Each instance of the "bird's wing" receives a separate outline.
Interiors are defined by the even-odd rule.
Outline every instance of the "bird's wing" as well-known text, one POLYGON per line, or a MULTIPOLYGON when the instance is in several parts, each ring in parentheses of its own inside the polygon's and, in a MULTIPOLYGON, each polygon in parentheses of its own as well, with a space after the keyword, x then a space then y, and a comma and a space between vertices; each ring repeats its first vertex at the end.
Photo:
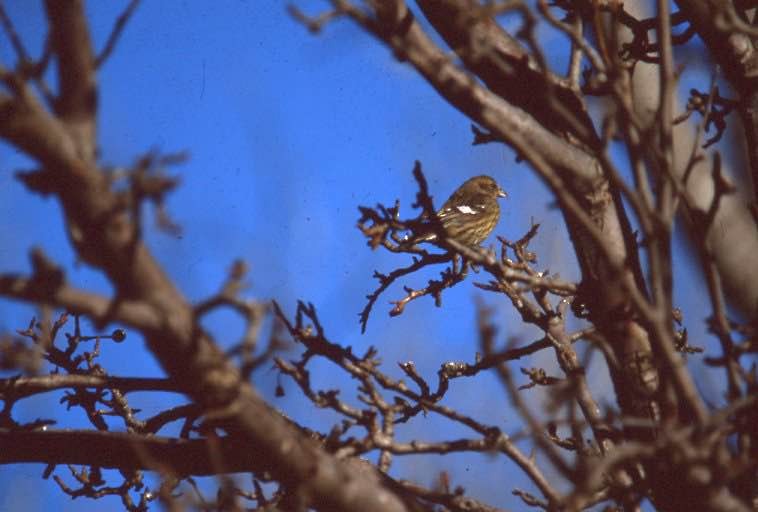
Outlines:
POLYGON ((482 213, 486 208, 486 204, 463 204, 465 205, 447 206, 442 208, 437 214, 437 216, 440 220, 451 219, 458 217, 463 217, 475 215, 482 213))

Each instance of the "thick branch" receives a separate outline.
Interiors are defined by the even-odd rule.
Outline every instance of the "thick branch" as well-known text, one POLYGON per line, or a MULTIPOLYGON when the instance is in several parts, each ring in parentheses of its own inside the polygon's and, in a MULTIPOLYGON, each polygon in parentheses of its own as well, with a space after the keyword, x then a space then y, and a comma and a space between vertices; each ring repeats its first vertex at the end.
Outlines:
MULTIPOLYGON (((723 69, 728 80, 739 96, 738 109, 742 122, 746 139, 745 146, 748 155, 753 188, 752 192, 753 216, 745 207, 742 198, 735 196, 722 201, 714 225, 729 226, 727 230, 711 230, 707 237, 714 250, 715 259, 733 305, 748 317, 756 315, 758 300, 758 278, 755 273, 744 273, 743 262, 758 250, 758 240, 755 223, 758 201, 758 51, 755 46, 756 35, 745 33, 747 29, 736 16, 732 3, 727 0, 675 0, 710 51, 713 60, 723 69)), ((712 186, 706 173, 694 172, 689 189, 699 208, 706 210, 711 198, 712 186)))
POLYGON ((540 68, 540 63, 531 55, 493 19, 489 15, 478 0, 418 0, 418 4, 425 16, 452 49, 461 57, 467 69, 474 73, 494 92, 512 104, 518 105, 529 113, 543 126, 561 135, 572 134, 591 146, 597 145, 598 141, 592 122, 580 97, 571 89, 548 71, 540 68))
POLYGON ((116 388, 123 393, 137 391, 152 391, 183 392, 177 386, 168 379, 152 378, 134 378, 109 376, 65 374, 53 374, 41 376, 8 378, 10 379, 0 379, 0 400, 9 397, 17 398, 34 394, 66 388, 116 388))
POLYGON ((0 274, 0 296, 32 303, 44 304, 63 309, 71 313, 85 315, 99 323, 108 321, 121 323, 142 330, 150 330, 159 328, 161 320, 152 309, 142 303, 131 301, 125 301, 113 302, 102 296, 76 289, 66 285, 61 285, 51 288, 48 283, 15 274, 0 274))
POLYGON ((51 31, 51 40, 53 49, 58 59, 58 81, 60 90, 56 103, 56 111, 68 126, 77 142, 80 157, 88 161, 94 161, 96 149, 95 139, 96 132, 97 89, 95 69, 95 60, 89 36, 89 29, 84 10, 83 0, 71 0, 67 1, 47 0, 46 5, 48 19, 51 31))
POLYGON ((265 471, 269 462, 256 451, 254 442, 226 437, 210 439, 182 439, 153 436, 144 436, 117 432, 80 430, 14 431, 0 428, 0 464, 20 463, 69 464, 128 470, 142 469, 159 471, 178 476, 191 475, 212 475, 222 473, 265 471))

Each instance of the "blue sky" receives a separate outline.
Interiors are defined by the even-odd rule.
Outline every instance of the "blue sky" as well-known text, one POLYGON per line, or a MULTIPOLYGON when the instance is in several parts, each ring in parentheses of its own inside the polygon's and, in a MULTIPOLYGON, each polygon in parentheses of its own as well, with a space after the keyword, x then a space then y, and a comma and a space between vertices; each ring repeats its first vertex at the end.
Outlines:
MULTIPOLYGON (((372 270, 388 271, 409 261, 399 256, 370 251, 356 227, 359 206, 401 200, 401 212, 409 214, 415 191, 411 170, 416 159, 421 161, 437 205, 464 179, 482 173, 492 174, 509 193, 497 233, 514 240, 524 234, 532 221, 544 224, 532 248, 540 255, 540 266, 571 280, 579 277, 562 222, 541 182, 502 145, 471 146, 470 122, 447 104, 407 66, 396 61, 388 51, 348 21, 337 21, 315 37, 291 19, 280 0, 201 2, 166 0, 142 3, 124 33, 115 52, 100 73, 100 147, 103 165, 127 166, 150 148, 164 152, 189 151, 190 161, 172 169, 183 182, 167 203, 170 214, 184 229, 179 237, 158 232, 148 214, 145 232, 150 248, 185 294, 195 302, 216 291, 233 259, 244 258, 251 266, 249 296, 264 300, 276 299, 290 313, 299 298, 316 304, 329 338, 363 351, 370 345, 378 345, 388 373, 399 375, 395 362, 413 360, 423 375, 431 379, 442 362, 453 359, 473 360, 476 347, 473 298, 480 297, 496 308, 501 339, 533 340, 538 332, 523 326, 507 304, 472 287, 475 276, 444 295, 440 310, 427 298, 412 303, 401 317, 389 318, 387 301, 403 295, 396 285, 377 302, 365 335, 361 335, 357 315, 375 284, 372 270)), ((29 247, 37 245, 67 270, 67 280, 80 287, 107 294, 112 289, 102 275, 78 263, 65 238, 59 207, 53 199, 28 195, 13 178, 13 170, 33 165, 7 146, 0 144, 0 216, 11 221, 0 224, 0 271, 27 272, 29 247)), ((455 456, 456 464, 434 457, 396 460, 397 475, 418 476, 428 485, 435 469, 452 471, 453 482, 498 506, 518 506, 519 501, 510 495, 511 485, 531 489, 511 462, 501 458, 455 456)), ((51 482, 38 486, 42 466, 0 466, 0 509, 47 510, 120 510, 117 499, 71 502, 51 482)), ((520 424, 491 375, 454 382, 448 403, 500 426, 506 432, 516 431, 520 424)), ((105 345, 102 363, 113 375, 162 375, 138 336, 131 335, 123 345, 105 345)), ((284 381, 287 397, 274 399, 275 374, 264 369, 253 378, 260 391, 298 420, 317 426, 327 425, 331 415, 304 407, 291 383, 284 381)), ((36 2, 11 0, 6 7, 33 53, 38 54, 45 20, 36 2)), ((88 2, 93 41, 100 49, 125 2, 88 2)), ((56 408, 58 396, 50 394, 18 409, 19 418, 54 417, 64 426, 85 426, 80 417, 56 408)), ((240 334, 241 324, 231 313, 220 313, 207 322, 222 345, 232 345, 240 334)), ((469 434, 429 419, 408 427, 403 435, 432 439, 469 434), (431 435, 428 424, 444 429, 431 435)), ((0 330, 24 328, 34 311, 0 300, 0 330)), ((320 367, 313 378, 324 387, 353 388, 332 368, 320 367)), ((148 415, 160 410, 177 398, 134 396, 148 415)), ((520 364, 554 366, 548 354, 520 364)), ((312 1, 298 4, 313 14, 327 3, 312 1)), ((422 274, 400 283, 418 287, 426 282, 422 274)), ((0 44, 2 63, 11 62, 5 39, 0 44)), ((529 398, 542 399, 537 390, 529 398)))

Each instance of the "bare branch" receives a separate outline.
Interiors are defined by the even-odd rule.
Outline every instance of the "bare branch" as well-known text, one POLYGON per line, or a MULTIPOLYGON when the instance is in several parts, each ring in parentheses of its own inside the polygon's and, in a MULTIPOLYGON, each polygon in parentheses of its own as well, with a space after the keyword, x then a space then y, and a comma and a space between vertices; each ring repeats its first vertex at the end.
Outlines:
POLYGON ((140 3, 140 0, 130 0, 129 3, 118 17, 104 47, 95 59, 95 67, 99 69, 110 56, 115 48, 119 38, 130 18, 140 3))

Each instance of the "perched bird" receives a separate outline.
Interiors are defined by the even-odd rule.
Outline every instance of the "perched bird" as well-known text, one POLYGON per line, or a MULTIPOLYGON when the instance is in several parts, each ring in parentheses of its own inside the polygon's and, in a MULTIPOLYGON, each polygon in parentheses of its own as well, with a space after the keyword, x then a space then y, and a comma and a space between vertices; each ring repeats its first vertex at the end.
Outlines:
MULTIPOLYGON (((497 199, 507 195, 490 176, 483 175, 472 178, 463 183, 448 199, 436 214, 448 237, 452 238, 465 245, 474 246, 478 245, 488 237, 498 223, 500 215, 500 210, 497 199)), ((412 240, 413 244, 436 240, 438 235, 435 231, 418 236, 412 240)))

